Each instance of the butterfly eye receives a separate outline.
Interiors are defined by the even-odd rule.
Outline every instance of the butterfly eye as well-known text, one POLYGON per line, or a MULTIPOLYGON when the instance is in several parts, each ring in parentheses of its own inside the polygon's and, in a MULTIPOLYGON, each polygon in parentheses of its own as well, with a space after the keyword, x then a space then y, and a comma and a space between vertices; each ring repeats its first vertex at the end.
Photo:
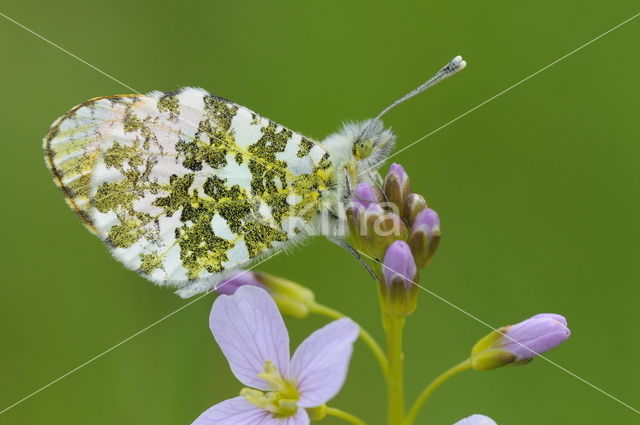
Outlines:
POLYGON ((368 157, 372 153, 373 149, 373 141, 370 139, 366 139, 364 140, 360 140, 356 142, 353 146, 353 154, 356 159, 360 160, 368 157))

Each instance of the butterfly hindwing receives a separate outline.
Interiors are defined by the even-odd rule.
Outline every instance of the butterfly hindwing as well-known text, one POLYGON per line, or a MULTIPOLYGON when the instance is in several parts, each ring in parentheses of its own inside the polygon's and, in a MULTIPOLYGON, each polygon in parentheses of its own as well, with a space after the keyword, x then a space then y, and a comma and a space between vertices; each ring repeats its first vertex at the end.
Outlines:
POLYGON ((243 107, 195 88, 187 88, 174 93, 104 97, 93 99, 78 106, 55 122, 45 140, 46 161, 69 204, 78 214, 86 226, 108 244, 114 256, 127 266, 159 284, 193 285, 203 281, 215 282, 226 271, 245 266, 258 257, 295 240, 304 233, 303 228, 318 216, 323 192, 335 185, 328 154, 321 145, 243 107))

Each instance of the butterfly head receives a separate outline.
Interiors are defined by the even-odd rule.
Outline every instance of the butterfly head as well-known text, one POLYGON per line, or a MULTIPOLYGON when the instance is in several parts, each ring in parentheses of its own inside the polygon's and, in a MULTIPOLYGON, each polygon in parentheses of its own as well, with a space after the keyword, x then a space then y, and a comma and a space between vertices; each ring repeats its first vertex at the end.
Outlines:
POLYGON ((353 157, 357 162, 359 171, 363 172, 377 169, 386 159, 389 155, 395 143, 396 137, 390 129, 384 127, 382 121, 376 119, 374 120, 368 120, 353 125, 356 129, 351 148, 353 157))
POLYGON ((346 122, 339 131, 331 135, 322 142, 323 146, 330 152, 335 164, 339 167, 346 166, 352 176, 358 180, 357 176, 370 171, 374 172, 381 166, 389 155, 395 143, 396 137, 390 129, 384 127, 382 121, 369 119, 361 122, 346 122))

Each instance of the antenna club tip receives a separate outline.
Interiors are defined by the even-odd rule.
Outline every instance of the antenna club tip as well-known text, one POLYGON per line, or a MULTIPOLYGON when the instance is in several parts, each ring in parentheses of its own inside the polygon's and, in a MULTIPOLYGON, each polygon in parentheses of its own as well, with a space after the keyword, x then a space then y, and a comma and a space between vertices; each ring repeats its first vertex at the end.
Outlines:
POLYGON ((437 84, 443 80, 458 72, 466 67, 467 63, 466 61, 462 59, 462 56, 458 55, 451 60, 427 81, 406 95, 392 103, 392 104, 388 106, 373 119, 373 121, 377 121, 385 114, 396 106, 418 94, 437 84))
POLYGON ((461 69, 465 68, 467 64, 468 63, 464 60, 463 60, 462 56, 458 55, 452 61, 456 68, 461 69))

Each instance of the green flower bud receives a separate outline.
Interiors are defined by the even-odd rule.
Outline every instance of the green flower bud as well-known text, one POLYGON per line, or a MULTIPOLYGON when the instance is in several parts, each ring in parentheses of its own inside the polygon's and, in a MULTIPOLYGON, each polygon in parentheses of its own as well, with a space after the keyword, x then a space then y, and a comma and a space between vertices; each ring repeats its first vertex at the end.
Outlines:
POLYGON ((354 203, 346 209, 346 220, 349 232, 352 242, 356 249, 364 251, 367 251, 366 226, 366 219, 365 214, 366 208, 359 204, 354 203))
POLYGON ((309 313, 309 307, 315 302, 315 295, 311 290, 295 282, 279 277, 262 272, 254 272, 255 277, 264 285, 276 303, 280 311, 284 314, 298 318, 305 318, 309 313))
POLYGON ((406 240, 409 234, 408 228, 404 222, 397 214, 392 213, 372 214, 366 216, 366 227, 367 253, 374 258, 378 260, 382 259, 389 246, 396 240, 406 240))
POLYGON ((424 210, 428 208, 427 202, 423 196, 418 194, 413 193, 408 196, 404 209, 404 217, 408 223, 413 223, 417 215, 424 210))
POLYGON ((471 364, 473 369, 484 371, 511 364, 515 361, 515 355, 507 351, 497 348, 498 342, 503 338, 503 334, 508 330, 508 327, 504 327, 491 332, 476 343, 472 349, 471 354, 471 364))
POLYGON ((326 417, 328 408, 327 408, 326 404, 322 404, 322 405, 316 407, 310 408, 306 408, 307 414, 308 414, 310 419, 313 420, 320 420, 326 417))

